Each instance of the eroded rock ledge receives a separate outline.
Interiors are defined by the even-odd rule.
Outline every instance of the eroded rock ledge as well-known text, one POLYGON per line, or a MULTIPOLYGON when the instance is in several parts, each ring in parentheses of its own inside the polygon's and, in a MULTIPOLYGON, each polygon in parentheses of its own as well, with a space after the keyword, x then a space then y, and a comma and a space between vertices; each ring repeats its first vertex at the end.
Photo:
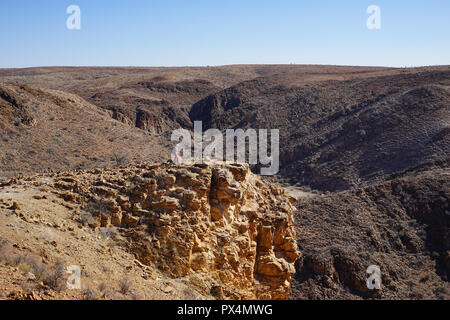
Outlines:
POLYGON ((288 297, 291 277, 295 273, 294 262, 299 256, 293 224, 293 201, 279 185, 252 174, 247 165, 225 164, 182 166, 149 164, 118 169, 83 171, 56 175, 54 185, 65 200, 85 205, 85 210, 93 215, 88 224, 94 228, 120 227, 126 238, 129 248, 143 264, 157 268, 175 278, 184 277, 204 293, 210 293, 219 298, 246 299, 284 299, 288 297))

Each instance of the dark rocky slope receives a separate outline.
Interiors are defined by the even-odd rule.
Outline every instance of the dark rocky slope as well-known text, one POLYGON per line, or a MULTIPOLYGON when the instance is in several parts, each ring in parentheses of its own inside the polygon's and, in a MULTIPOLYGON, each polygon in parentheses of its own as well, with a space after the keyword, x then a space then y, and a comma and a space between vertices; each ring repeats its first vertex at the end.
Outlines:
POLYGON ((336 191, 383 179, 393 173, 402 171, 424 162, 445 157, 450 151, 449 133, 450 113, 450 72, 441 70, 341 81, 331 81, 306 85, 299 87, 282 86, 272 78, 262 78, 242 83, 210 96, 192 106, 190 120, 202 120, 206 128, 259 128, 280 129, 281 141, 281 175, 291 178, 291 182, 310 186, 316 189, 336 191))
POLYGON ((398 299, 450 299, 450 286, 448 281, 450 276, 450 170, 437 167, 433 169, 421 172, 410 172, 401 177, 368 187, 316 197, 299 202, 295 220, 299 248, 303 256, 297 263, 297 272, 291 285, 292 299, 350 299, 367 298, 398 299), (366 269, 371 265, 377 265, 381 268, 382 290, 368 290, 366 283, 367 276, 366 269))

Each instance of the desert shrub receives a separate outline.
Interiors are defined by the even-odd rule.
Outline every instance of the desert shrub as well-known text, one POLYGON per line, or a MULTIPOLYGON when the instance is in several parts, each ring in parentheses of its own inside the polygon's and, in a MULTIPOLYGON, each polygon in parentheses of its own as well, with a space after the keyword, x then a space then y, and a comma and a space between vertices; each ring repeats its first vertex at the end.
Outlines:
POLYGON ((7 242, 0 243, 0 262, 4 263, 8 265, 18 267, 18 269, 24 273, 28 273, 29 272, 33 273, 37 280, 43 280, 46 269, 42 263, 37 255, 28 254, 24 255, 14 253, 13 247, 7 242))
POLYGON ((131 290, 132 282, 130 278, 124 277, 124 279, 123 277, 119 283, 119 292, 123 294, 124 295, 126 295, 131 292, 129 291, 131 290))
POLYGON ((80 222, 83 224, 88 223, 93 217, 91 213, 87 212, 82 212, 80 215, 80 222))
POLYGON ((32 267, 31 271, 35 276, 37 281, 43 281, 46 273, 46 267, 41 263, 36 263, 38 264, 33 264, 32 267))
POLYGON ((44 283, 54 290, 57 291, 62 291, 65 287, 65 268, 64 264, 60 261, 58 260, 53 268, 49 271, 45 273, 44 278, 44 283))
POLYGON ((17 267, 21 272, 26 273, 30 272, 32 269, 31 265, 27 262, 25 261, 20 262, 17 266, 17 267))
MULTIPOLYGON (((102 239, 106 240, 113 239, 117 236, 117 230, 116 230, 112 228, 108 228, 102 227, 101 229, 100 227, 100 232, 102 239)), ((114 247, 115 243, 113 240, 113 245, 114 247)), ((110 246, 109 242, 107 245, 110 246)))
POLYGON ((126 154, 119 153, 115 152, 112 156, 112 160, 116 163, 117 166, 121 166, 126 165, 130 162, 129 156, 126 154))
POLYGON ((95 291, 89 286, 87 286, 83 291, 83 299, 86 300, 98 300, 98 297, 95 291))
POLYGON ((12 263, 10 263, 10 265, 18 267, 21 263, 26 262, 26 258, 23 256, 19 254, 15 254, 13 253, 12 259, 12 263))
POLYGON ((98 286, 98 290, 103 293, 106 293, 108 289, 108 288, 105 282, 101 282, 98 286))
POLYGON ((11 245, 6 242, 2 242, 4 243, 0 243, 0 262, 10 265, 12 265, 15 258, 15 254, 14 253, 11 245))
POLYGON ((28 294, 29 293, 30 293, 36 289, 36 284, 32 282, 24 280, 25 281, 21 281, 19 284, 22 289, 23 292, 28 294))
POLYGON ((14 252, 14 248, 6 241, 0 244, 0 261, 10 266, 18 267, 21 271, 26 272, 30 271, 34 262, 29 255, 25 255, 19 254, 14 252))
POLYGON ((442 300, 446 300, 447 298, 446 299, 448 292, 447 294, 447 289, 443 286, 438 286, 434 291, 435 294, 437 299, 442 300))
POLYGON ((130 299, 134 301, 142 300, 142 298, 141 294, 137 293, 139 292, 133 291, 130 294, 130 299))

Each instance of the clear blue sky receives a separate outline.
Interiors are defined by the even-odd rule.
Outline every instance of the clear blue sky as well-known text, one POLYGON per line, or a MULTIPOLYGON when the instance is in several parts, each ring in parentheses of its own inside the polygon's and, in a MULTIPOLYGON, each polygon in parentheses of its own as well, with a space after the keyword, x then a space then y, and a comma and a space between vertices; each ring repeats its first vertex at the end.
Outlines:
POLYGON ((157 66, 210 65, 275 63, 406 66, 450 64, 450 0, 339 0, 156 0, 0 0, 0 67, 15 67, 67 65, 84 66, 157 66), (79 5, 82 12, 82 30, 73 31, 66 29, 67 7, 73 4, 79 5), (367 7, 374 4, 381 8, 381 30, 367 30, 367 7))

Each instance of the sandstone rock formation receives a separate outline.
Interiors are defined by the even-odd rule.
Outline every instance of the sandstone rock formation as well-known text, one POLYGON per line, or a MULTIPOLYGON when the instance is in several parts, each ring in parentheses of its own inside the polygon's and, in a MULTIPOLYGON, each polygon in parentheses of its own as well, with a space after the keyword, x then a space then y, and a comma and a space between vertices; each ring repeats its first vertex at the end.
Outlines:
POLYGON ((294 199, 289 197, 280 186, 268 180, 263 180, 250 172, 248 165, 230 164, 199 165, 189 166, 158 165, 154 164, 116 169, 85 171, 55 175, 55 185, 60 196, 67 201, 85 205, 83 211, 91 213, 86 224, 94 228, 120 227, 127 240, 127 246, 143 264, 154 267, 175 278, 185 277, 202 292, 224 299, 288 299, 291 276, 295 273, 294 263, 299 256, 292 216, 294 199))

